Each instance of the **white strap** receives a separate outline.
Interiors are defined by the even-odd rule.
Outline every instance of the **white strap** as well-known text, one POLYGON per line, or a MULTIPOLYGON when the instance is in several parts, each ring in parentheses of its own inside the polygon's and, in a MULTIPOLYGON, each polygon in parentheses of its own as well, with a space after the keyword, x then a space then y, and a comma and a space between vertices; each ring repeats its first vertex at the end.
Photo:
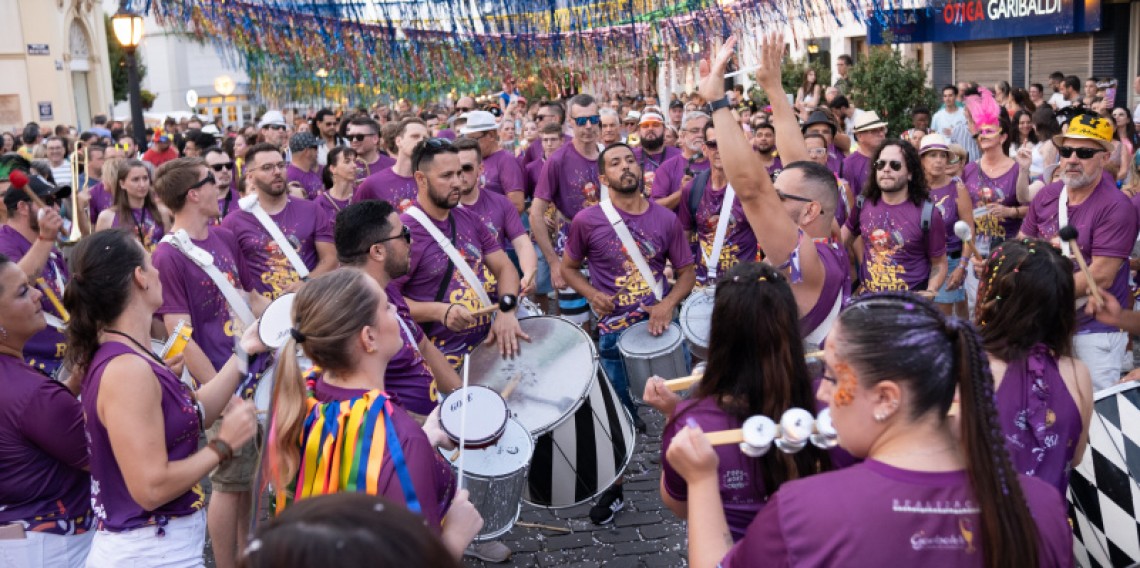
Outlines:
POLYGON ((475 274, 471 267, 458 252, 451 241, 443 235, 423 211, 417 206, 413 206, 404 211, 425 228, 436 243, 449 258, 468 285, 476 294, 484 307, 489 307, 493 305, 481 282, 475 274))
POLYGON ((663 299, 662 284, 654 278, 652 272, 624 221, 620 216, 612 202, 607 200, 599 204, 628 254, 646 283, 652 283, 654 297, 659 301, 663 299))
POLYGON ((239 205, 241 209, 250 213, 255 217, 276 243, 293 268, 302 279, 306 279, 310 272, 306 265, 278 226, 259 204, 257 195, 253 194, 239 200, 239 205))
POLYGON ((731 185, 728 185, 720 211, 712 248, 711 255, 705 256, 702 248, 701 252, 704 257, 708 282, 714 282, 716 278, 719 266, 719 260, 721 252, 726 236, 728 223, 731 218, 731 212, 734 202, 735 192, 731 185))
POLYGON ((843 291, 842 286, 834 301, 832 309, 828 315, 817 327, 804 337, 804 341, 817 348, 823 341, 841 312, 843 291))
POLYGON ((414 335, 405 322, 403 318, 398 315, 396 318, 403 332, 414 350, 419 354, 419 349, 415 339, 414 335))
MULTIPOLYGON (((1069 224, 1068 213, 1068 197, 1067 184, 1062 189, 1059 198, 1057 207, 1058 215, 1058 231, 1069 224)), ((1063 255, 1067 257, 1072 257, 1069 242, 1059 238, 1063 255)))
POLYGON ((193 262, 205 272, 221 293, 238 319, 247 327, 253 323, 255 318, 247 303, 238 291, 215 265, 213 256, 207 251, 194 244, 185 230, 181 229, 173 233, 165 235, 161 241, 169 244, 193 262))

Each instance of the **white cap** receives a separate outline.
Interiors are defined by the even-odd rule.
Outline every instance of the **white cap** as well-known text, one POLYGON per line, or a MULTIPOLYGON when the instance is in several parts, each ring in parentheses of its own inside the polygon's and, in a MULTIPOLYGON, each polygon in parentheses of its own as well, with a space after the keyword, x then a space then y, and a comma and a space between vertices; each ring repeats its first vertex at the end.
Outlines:
POLYGON ((258 128, 263 128, 270 125, 276 125, 285 126, 287 125, 283 114, 277 110, 268 110, 261 118, 258 124, 258 128))
POLYGON ((463 116, 467 121, 466 125, 460 129, 460 134, 467 134, 493 130, 497 130, 498 126, 495 117, 492 113, 485 111, 478 110, 466 113, 463 116))

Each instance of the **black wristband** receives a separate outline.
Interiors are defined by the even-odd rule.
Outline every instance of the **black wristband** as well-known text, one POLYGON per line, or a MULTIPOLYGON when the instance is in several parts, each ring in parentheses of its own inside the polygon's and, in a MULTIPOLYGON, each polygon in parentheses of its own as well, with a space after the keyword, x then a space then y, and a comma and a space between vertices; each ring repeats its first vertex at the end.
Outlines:
POLYGON ((712 113, 714 113, 718 110, 722 108, 729 108, 731 104, 726 95, 719 100, 715 100, 709 103, 710 108, 712 113))

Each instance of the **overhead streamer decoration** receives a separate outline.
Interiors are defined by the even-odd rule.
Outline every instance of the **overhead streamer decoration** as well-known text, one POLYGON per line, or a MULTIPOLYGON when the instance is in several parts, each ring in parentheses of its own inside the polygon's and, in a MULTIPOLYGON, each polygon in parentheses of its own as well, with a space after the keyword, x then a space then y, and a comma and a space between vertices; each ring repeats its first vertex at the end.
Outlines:
POLYGON ((584 84, 585 88, 620 85, 626 91, 653 90, 651 68, 669 58, 697 56, 690 46, 704 46, 733 32, 746 38, 766 30, 781 30, 793 22, 833 20, 836 25, 889 17, 902 6, 893 0, 497 0, 152 0, 148 7, 162 25, 218 48, 227 60, 247 69, 253 92, 268 102, 329 102, 356 106, 400 98, 421 102, 439 100, 443 97, 497 91, 504 76, 530 84, 541 83, 548 92, 566 92, 584 84))

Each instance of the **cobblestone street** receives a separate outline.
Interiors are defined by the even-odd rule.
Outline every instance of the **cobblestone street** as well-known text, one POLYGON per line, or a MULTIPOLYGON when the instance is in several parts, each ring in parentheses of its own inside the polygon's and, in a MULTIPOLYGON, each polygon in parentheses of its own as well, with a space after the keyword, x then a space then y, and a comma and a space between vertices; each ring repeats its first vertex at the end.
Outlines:
POLYGON ((492 564, 469 558, 463 564, 470 568, 506 566, 574 567, 607 566, 626 568, 644 567, 649 568, 685 566, 686 552, 685 524, 664 506, 659 496, 660 462, 660 436, 665 421, 660 414, 647 407, 641 409, 641 415, 648 425, 647 434, 639 436, 634 456, 628 469, 624 488, 625 508, 617 514, 613 524, 602 527, 594 526, 588 518, 590 503, 567 509, 543 509, 524 505, 519 521, 570 529, 570 533, 517 526, 502 539, 514 552, 508 563, 492 564))

